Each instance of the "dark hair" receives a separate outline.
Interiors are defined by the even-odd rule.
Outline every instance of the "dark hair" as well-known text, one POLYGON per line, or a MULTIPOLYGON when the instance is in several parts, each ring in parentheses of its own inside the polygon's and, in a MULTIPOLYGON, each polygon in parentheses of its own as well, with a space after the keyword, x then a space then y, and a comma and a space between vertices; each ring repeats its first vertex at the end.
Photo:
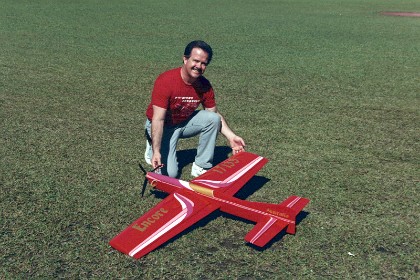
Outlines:
POLYGON ((191 55, 192 50, 195 48, 199 48, 205 51, 208 55, 208 60, 207 64, 209 64, 211 62, 213 53, 212 48, 206 42, 198 40, 197 40, 189 43, 186 47, 184 51, 184 56, 188 59, 191 55))

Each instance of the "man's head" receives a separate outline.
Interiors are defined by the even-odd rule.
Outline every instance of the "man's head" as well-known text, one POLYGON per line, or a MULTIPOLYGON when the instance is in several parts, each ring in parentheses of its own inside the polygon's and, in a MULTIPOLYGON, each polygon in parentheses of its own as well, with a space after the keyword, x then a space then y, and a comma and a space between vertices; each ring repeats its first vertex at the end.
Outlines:
POLYGON ((202 41, 193 41, 186 46, 184 53, 183 60, 183 64, 182 68, 181 75, 184 81, 185 82, 191 84, 205 72, 207 66, 210 62, 212 58, 212 50, 210 46, 206 43, 202 41))
POLYGON ((211 63, 213 52, 211 46, 207 44, 207 43, 203 41, 197 40, 198 41, 193 41, 189 43, 186 47, 184 51, 184 57, 188 59, 191 55, 192 51, 194 48, 198 48, 201 49, 207 53, 208 57, 207 61, 207 65, 211 63))

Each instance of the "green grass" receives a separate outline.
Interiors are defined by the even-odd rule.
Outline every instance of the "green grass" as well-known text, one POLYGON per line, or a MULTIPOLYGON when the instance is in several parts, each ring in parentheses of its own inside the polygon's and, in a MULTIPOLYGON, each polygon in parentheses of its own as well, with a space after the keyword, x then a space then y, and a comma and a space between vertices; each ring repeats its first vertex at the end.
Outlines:
MULTIPOLYGON (((419 1, 305 0, 261 1, 118 1, 0 0, 0 105, 1 135, 0 140, 1 200, 0 278, 131 278, 154 279, 316 279, 331 278, 376 279, 415 279, 419 277, 419 162, 420 18, 382 17, 381 11, 420 11, 419 1), (218 213, 201 222, 199 226, 139 260, 134 260, 112 249, 108 241, 162 199, 148 193, 140 198, 140 186, 143 179, 137 167, 144 151, 143 122, 154 79, 163 71, 180 65, 184 46, 193 39, 204 39, 212 45, 216 56, 206 72, 216 91, 219 107, 237 133, 247 141, 248 150, 271 159, 258 175, 267 181, 262 187, 257 179, 247 186, 250 200, 276 203, 293 194, 308 197, 312 202, 304 209, 309 213, 298 226, 296 235, 279 237, 264 251, 245 245, 243 238, 253 225, 218 213)), ((181 149, 194 149, 194 139, 181 142, 181 149)), ((189 166, 185 166, 182 177, 189 180, 189 166)), ((226 145, 224 138, 219 138, 218 146, 226 145)))

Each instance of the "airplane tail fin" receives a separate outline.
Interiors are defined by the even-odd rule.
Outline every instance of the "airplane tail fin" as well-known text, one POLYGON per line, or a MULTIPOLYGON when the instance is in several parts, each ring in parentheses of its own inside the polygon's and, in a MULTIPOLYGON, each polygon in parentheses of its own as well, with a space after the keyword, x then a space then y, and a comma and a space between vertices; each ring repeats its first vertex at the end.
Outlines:
POLYGON ((279 205, 280 208, 283 208, 290 209, 292 217, 290 217, 295 223, 289 225, 287 228, 286 232, 290 234, 295 234, 296 230, 296 217, 301 211, 309 202, 309 199, 297 196, 290 196, 285 200, 281 203, 279 205))
POLYGON ((269 214, 264 216, 264 218, 260 219, 251 231, 245 236, 245 240, 257 246, 263 247, 273 238, 284 229, 286 228, 286 232, 290 234, 295 234, 296 230, 296 217, 309 201, 308 199, 296 196, 291 196, 279 204, 254 203, 254 207, 269 214))

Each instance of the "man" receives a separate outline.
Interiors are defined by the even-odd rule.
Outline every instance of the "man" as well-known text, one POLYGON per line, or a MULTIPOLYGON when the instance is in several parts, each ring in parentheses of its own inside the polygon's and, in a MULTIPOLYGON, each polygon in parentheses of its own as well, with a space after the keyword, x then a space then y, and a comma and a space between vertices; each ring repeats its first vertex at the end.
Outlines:
POLYGON ((146 144, 145 160, 155 168, 162 166, 161 170, 163 174, 173 177, 178 177, 178 164, 176 154, 176 148, 179 139, 199 135, 199 142, 195 159, 192 168, 191 174, 195 177, 202 174, 212 167, 213 158, 217 135, 219 131, 227 138, 234 154, 244 151, 245 142, 230 129, 225 119, 217 110, 213 88, 210 83, 203 75, 212 58, 212 49, 208 44, 202 41, 193 41, 186 46, 184 53, 182 67, 173 69, 163 73, 156 79, 152 93, 151 102, 148 107, 146 113, 147 118, 145 126, 148 140, 146 144), (201 103, 205 110, 196 110, 201 103))

